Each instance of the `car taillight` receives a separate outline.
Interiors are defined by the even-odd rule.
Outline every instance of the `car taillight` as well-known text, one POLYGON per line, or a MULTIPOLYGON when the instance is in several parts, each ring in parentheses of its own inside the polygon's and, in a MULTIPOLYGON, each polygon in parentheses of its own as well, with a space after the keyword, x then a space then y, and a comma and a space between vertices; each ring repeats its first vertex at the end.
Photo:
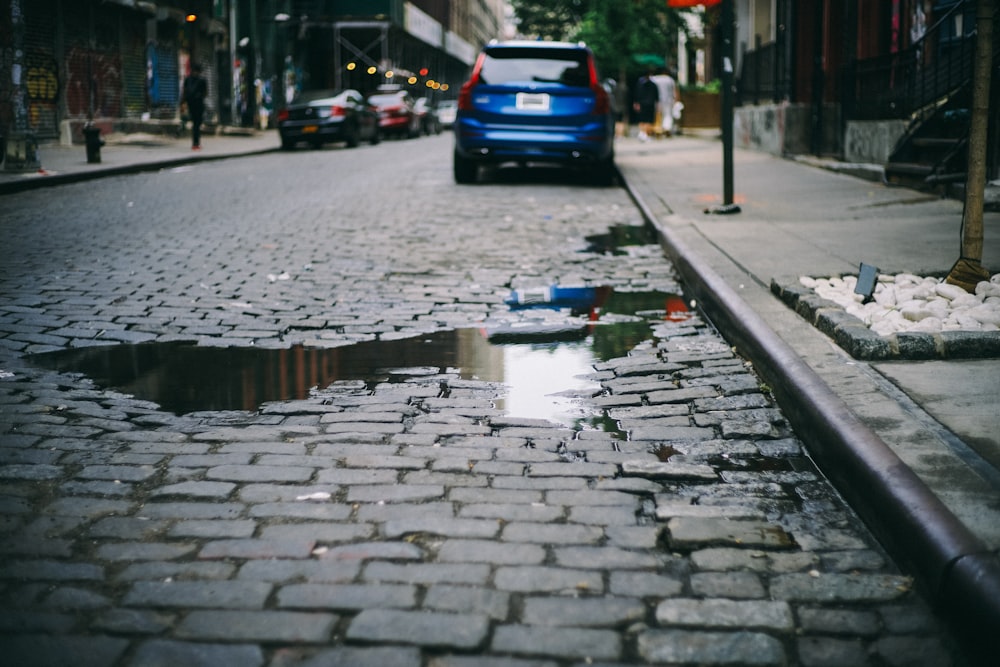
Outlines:
POLYGON ((471 110, 472 106, 471 101, 471 91, 475 84, 475 80, 471 79, 464 83, 460 89, 457 108, 464 111, 471 110))
POLYGON ((346 115, 346 111, 344 107, 337 105, 333 105, 330 110, 330 115, 333 117, 341 117, 346 115))
POLYGON ((592 113, 596 115, 604 115, 610 113, 611 109, 611 104, 610 97, 605 89, 598 79, 596 67, 592 56, 588 56, 588 63, 590 86, 595 96, 595 103, 592 113))
POLYGON ((485 57, 485 53, 480 53, 474 66, 469 80, 464 83, 460 89, 458 100, 458 109, 467 111, 472 109, 472 90, 479 82, 480 73, 485 57))
POLYGON ((289 110, 286 108, 279 110, 277 118, 278 122, 283 122, 289 119, 289 110))
POLYGON ((598 84, 596 85, 592 85, 591 88, 595 96, 595 101, 592 113, 596 115, 605 115, 611 111, 610 97, 605 89, 602 85, 598 84))

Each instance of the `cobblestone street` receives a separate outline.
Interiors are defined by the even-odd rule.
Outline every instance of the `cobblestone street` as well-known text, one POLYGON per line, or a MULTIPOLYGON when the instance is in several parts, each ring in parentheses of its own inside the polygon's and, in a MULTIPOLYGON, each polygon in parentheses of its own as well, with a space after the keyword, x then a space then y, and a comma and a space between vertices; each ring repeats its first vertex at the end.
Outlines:
POLYGON ((812 463, 763 383, 697 311, 681 315, 658 308, 593 320, 561 310, 513 309, 504 302, 511 292, 553 285, 611 288, 616 294, 683 292, 657 244, 640 242, 605 253, 599 239, 644 223, 623 189, 584 187, 562 173, 502 171, 476 187, 452 184, 449 135, 360 147, 263 155, 3 196, 0 253, 0 654, 7 665, 176 666, 566 667, 576 665, 966 666, 945 626, 812 463), (596 331, 637 320, 650 322, 649 338, 595 362, 572 397, 584 420, 554 422, 504 410, 509 379, 463 373, 469 358, 438 366, 413 362, 366 379, 341 379, 296 399, 176 414, 145 398, 98 386, 83 374, 52 371, 28 356, 100 345, 196 341, 205 348, 338 349, 346 363, 358 344, 423 338, 458 330, 472 335, 596 331))

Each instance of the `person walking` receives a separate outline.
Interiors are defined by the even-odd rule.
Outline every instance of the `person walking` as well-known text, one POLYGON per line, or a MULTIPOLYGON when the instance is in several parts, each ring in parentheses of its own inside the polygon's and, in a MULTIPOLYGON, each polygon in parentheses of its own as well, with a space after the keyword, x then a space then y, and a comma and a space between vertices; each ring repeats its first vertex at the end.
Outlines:
POLYGON ((636 85, 633 107, 639 127, 638 138, 642 141, 648 141, 649 137, 653 132, 653 126, 655 121, 657 104, 659 97, 658 89, 655 83, 650 78, 650 72, 640 77, 636 85))
POLYGON ((657 86, 659 95, 657 107, 657 125, 655 129, 656 134, 669 137, 673 134, 674 122, 674 106, 677 101, 677 93, 676 82, 667 69, 663 68, 655 75, 650 78, 657 86))
POLYGON ((192 123, 192 150, 200 150, 201 128, 204 119, 205 105, 205 100, 207 96, 207 82, 202 76, 202 68, 200 64, 194 63, 191 67, 191 74, 185 78, 182 89, 182 102, 186 105, 188 113, 192 123))

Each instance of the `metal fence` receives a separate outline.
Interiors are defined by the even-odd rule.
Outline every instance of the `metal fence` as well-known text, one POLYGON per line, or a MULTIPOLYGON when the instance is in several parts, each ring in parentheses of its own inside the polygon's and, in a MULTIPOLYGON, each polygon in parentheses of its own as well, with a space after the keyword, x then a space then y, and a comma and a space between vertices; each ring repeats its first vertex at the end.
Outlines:
POLYGON ((853 76, 844 83, 851 88, 851 104, 844 109, 846 118, 858 120, 907 119, 920 110, 957 92, 971 80, 976 44, 976 35, 973 30, 960 35, 954 32, 955 18, 968 11, 967 2, 955 5, 938 19, 922 38, 908 47, 895 53, 855 62, 853 76))

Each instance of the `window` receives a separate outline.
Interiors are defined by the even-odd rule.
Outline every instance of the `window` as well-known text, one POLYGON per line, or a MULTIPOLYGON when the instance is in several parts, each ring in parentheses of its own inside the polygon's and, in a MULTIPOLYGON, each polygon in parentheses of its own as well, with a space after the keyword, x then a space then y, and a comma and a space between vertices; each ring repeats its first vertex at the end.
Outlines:
POLYGON ((555 83, 577 87, 589 87, 589 71, 586 61, 586 54, 581 51, 570 51, 551 49, 518 48, 488 50, 480 72, 480 81, 485 84, 501 85, 511 83, 555 83))

